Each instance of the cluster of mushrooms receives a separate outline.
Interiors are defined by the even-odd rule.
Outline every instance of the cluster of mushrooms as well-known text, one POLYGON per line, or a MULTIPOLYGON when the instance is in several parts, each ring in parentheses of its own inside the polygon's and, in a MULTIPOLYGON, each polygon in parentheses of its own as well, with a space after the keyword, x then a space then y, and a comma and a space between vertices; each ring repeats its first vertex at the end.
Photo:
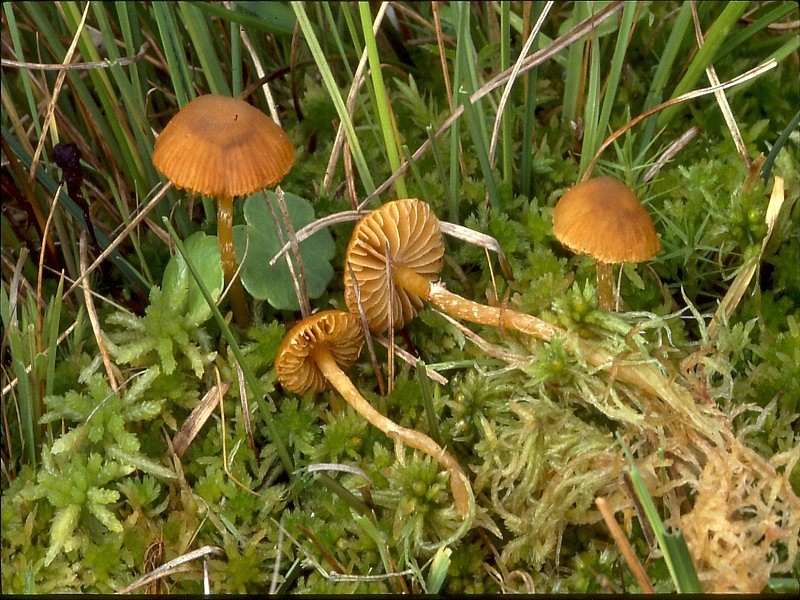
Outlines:
MULTIPOLYGON (((331 384, 360 415, 398 444, 405 444, 430 456, 449 472, 451 489, 458 514, 466 518, 471 492, 468 477, 455 458, 425 433, 399 425, 373 408, 344 373, 358 358, 365 340, 362 315, 372 333, 395 332, 414 318, 425 302, 464 321, 515 331, 546 341, 565 331, 545 321, 506 307, 482 305, 449 292, 439 280, 445 250, 440 224, 429 205, 413 198, 391 201, 364 215, 355 227, 346 252, 344 271, 344 296, 348 311, 326 310, 311 315, 290 328, 274 359, 277 376, 284 389, 297 394, 318 393, 331 384)), ((232 198, 276 185, 293 165, 294 151, 287 136, 271 119, 242 100, 207 94, 188 103, 170 122, 156 141, 153 163, 175 186, 218 199, 218 235, 226 280, 231 286, 231 300, 235 315, 247 310, 243 290, 234 275, 236 266, 231 233, 232 198)), ((659 250, 659 242, 651 218, 632 192, 613 178, 601 177, 580 183, 564 193, 554 212, 554 235, 572 251, 591 255, 597 263, 599 297, 602 308, 611 308, 611 263, 644 261, 659 250)), ((658 371, 623 366, 615 368, 616 377, 662 396, 658 371)), ((591 365, 607 369, 613 362, 613 355, 580 340, 578 350, 591 365)), ((667 398, 672 404, 681 398, 667 398)))

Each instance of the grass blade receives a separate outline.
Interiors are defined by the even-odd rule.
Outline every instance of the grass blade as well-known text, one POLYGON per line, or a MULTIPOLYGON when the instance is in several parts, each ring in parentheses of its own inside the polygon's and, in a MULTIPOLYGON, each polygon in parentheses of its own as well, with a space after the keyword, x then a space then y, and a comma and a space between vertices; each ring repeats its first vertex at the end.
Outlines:
POLYGON ((346 137, 363 186, 368 195, 376 189, 352 122, 348 113, 342 97, 316 35, 306 13, 302 2, 293 1, 291 5, 295 12, 296 17, 319 71, 329 95, 344 126, 346 137))
POLYGON ((676 588, 679 593, 698 593, 702 591, 691 556, 681 533, 671 534, 666 531, 657 509, 646 487, 629 448, 625 443, 620 434, 616 432, 616 437, 629 461, 631 480, 638 499, 645 513, 647 519, 655 535, 676 588))

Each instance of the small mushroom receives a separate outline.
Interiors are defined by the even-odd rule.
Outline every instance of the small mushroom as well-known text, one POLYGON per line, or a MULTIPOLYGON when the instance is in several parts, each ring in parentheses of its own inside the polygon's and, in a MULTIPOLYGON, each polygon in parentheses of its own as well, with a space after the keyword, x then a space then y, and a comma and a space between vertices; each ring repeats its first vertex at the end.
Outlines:
POLYGON ((310 391, 317 393, 322 391, 329 382, 354 409, 371 424, 396 441, 400 441, 431 456, 450 472, 450 483, 457 510, 462 517, 467 515, 469 494, 467 477, 457 461, 430 437, 418 431, 400 426, 374 409, 358 390, 342 369, 351 366, 358 357, 364 342, 364 335, 358 315, 342 311, 326 310, 307 317, 294 326, 284 338, 276 356, 275 365, 278 379, 286 391, 301 394, 310 391))
MULTIPOLYGON (((226 282, 232 282, 236 269, 236 261, 232 233, 233 199, 276 185, 293 166, 295 158, 293 145, 284 131, 263 113, 243 100, 217 95, 201 95, 185 105, 170 121, 156 140, 152 159, 155 167, 177 187, 215 198, 218 206, 218 237, 226 282)), ((250 318, 241 281, 236 279, 231 286, 231 299, 237 323, 244 326, 250 318)))
POLYGON ((587 180, 576 185, 565 192, 556 205, 553 216, 553 228, 556 238, 566 247, 576 253, 589 255, 596 263, 600 309, 612 309, 612 264, 646 261, 660 250, 660 243, 652 219, 633 192, 620 182, 610 177, 600 177, 587 180))
POLYGON ((444 245, 439 223, 428 204, 416 199, 403 199, 387 203, 364 216, 356 225, 346 251, 344 280, 346 304, 351 311, 358 312, 358 297, 370 329, 377 333, 400 328, 415 316, 424 300, 447 313, 470 322, 515 330, 549 341, 558 329, 541 319, 503 307, 484 305, 464 298, 446 290, 437 280, 443 261, 444 245))

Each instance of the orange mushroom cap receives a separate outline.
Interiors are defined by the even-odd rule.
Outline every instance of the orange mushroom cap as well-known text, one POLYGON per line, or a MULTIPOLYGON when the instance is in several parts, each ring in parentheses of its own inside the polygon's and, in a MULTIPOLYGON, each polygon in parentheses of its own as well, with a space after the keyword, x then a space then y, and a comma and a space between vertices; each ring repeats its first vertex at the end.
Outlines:
POLYGON ((285 132, 266 115, 243 100, 217 95, 201 95, 185 105, 170 121, 156 140, 152 158, 154 166, 177 187, 212 197, 232 197, 248 195, 256 191, 276 185, 292 167, 296 156, 293 146, 285 132))
POLYGON ((414 199, 401 199, 386 204, 364 216, 356 225, 346 251, 344 278, 346 304, 351 311, 358 312, 356 294, 350 267, 357 281, 362 305, 371 330, 382 333, 391 327, 399 328, 415 317, 417 312, 422 306, 423 299, 395 284, 391 298, 394 323, 389 320, 390 282, 387 277, 386 254, 388 245, 388 257, 392 267, 407 267, 432 282, 436 282, 443 263, 444 244, 438 220, 427 203, 414 199))
POLYGON ((600 262, 613 264, 627 262, 639 262, 649 259, 659 251, 660 243, 652 219, 633 192, 620 182, 610 177, 598 177, 579 183, 565 192, 556 205, 553 216, 553 228, 556 238, 565 246, 575 253, 586 254, 600 262))
POLYGON ((328 381, 319 368, 313 356, 315 349, 323 344, 341 368, 349 368, 359 357, 364 341, 364 335, 358 315, 338 310, 328 310, 313 314, 296 324, 285 336, 276 355, 275 366, 279 381, 286 390, 298 394, 302 394, 310 390, 317 394, 326 388, 328 381))

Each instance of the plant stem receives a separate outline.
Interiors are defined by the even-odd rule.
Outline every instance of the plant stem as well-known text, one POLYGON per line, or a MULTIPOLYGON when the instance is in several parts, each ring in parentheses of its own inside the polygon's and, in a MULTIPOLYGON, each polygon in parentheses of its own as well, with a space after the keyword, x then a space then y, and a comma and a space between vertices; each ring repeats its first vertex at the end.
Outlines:
POLYGON ((217 199, 218 206, 217 223, 217 232, 223 270, 225 277, 226 284, 230 284, 230 298, 236 323, 243 328, 248 327, 250 320, 249 310, 243 286, 240 279, 235 277, 236 269, 236 261, 232 230, 233 210, 233 197, 225 196, 217 199))
POLYGON ((489 306, 469 300, 448 291, 440 283, 432 283, 406 266, 393 264, 392 271, 395 284, 426 300, 431 304, 450 315, 463 319, 469 322, 505 329, 512 329, 549 342, 556 333, 563 333, 560 329, 536 317, 500 306, 489 306))
POLYGON ((417 449, 437 460, 440 465, 449 471, 451 490, 459 516, 466 517, 468 510, 468 481, 466 475, 456 459, 427 435, 419 431, 401 426, 379 412, 364 398, 349 378, 338 365, 326 346, 318 344, 313 351, 312 356, 320 370, 331 384, 354 409, 372 425, 380 430, 393 440, 398 440, 413 448, 417 449))
POLYGON ((613 305, 612 296, 613 296, 612 287, 613 277, 611 264, 596 261, 596 267, 598 287, 598 296, 599 308, 604 311, 610 311, 613 305))

